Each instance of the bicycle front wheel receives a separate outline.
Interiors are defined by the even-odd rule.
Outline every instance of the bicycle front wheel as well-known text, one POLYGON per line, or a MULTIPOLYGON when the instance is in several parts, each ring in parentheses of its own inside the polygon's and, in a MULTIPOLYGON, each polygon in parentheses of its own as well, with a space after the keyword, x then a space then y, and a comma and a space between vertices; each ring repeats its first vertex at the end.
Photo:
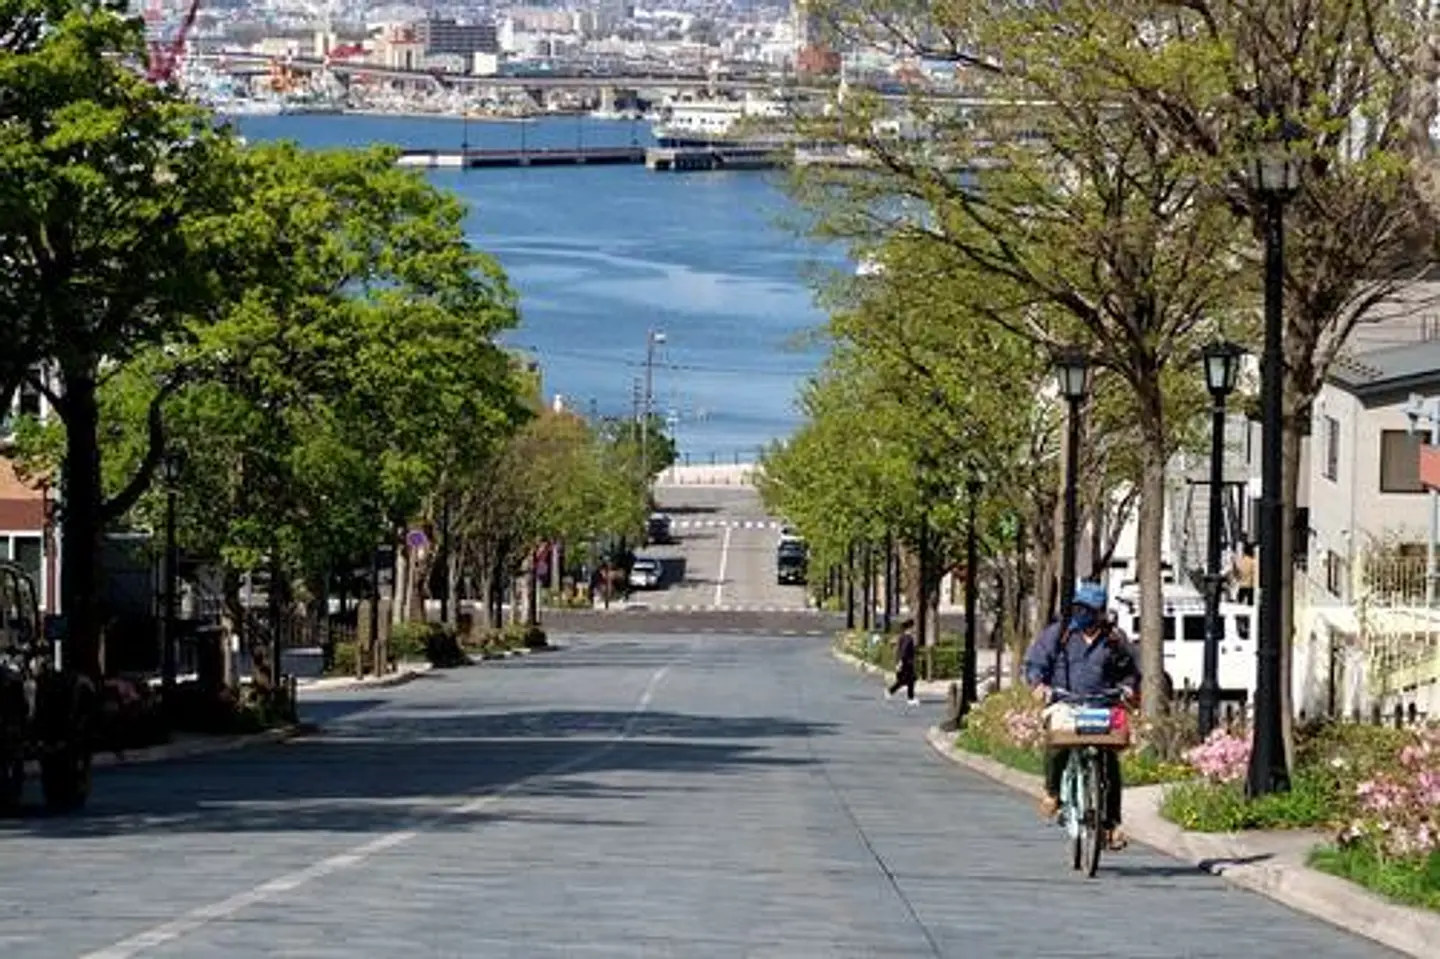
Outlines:
POLYGON ((1094 877, 1098 869, 1102 847, 1105 840, 1104 822, 1105 810, 1105 783, 1102 759, 1098 753, 1092 752, 1085 764, 1087 772, 1085 779, 1085 799, 1086 813, 1082 828, 1084 840, 1083 860, 1075 868, 1084 867, 1087 877, 1094 877))

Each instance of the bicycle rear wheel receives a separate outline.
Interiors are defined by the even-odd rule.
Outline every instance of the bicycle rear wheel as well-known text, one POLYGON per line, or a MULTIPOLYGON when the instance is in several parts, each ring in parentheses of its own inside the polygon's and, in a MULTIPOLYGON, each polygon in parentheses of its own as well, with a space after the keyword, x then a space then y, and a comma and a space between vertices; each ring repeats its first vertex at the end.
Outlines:
POLYGON ((1084 804, 1087 808, 1082 830, 1085 843, 1082 862, 1077 862, 1076 868, 1084 867, 1087 877, 1094 877, 1098 869, 1102 847, 1105 841, 1104 819, 1105 805, 1105 785, 1102 761, 1098 753, 1092 751, 1085 763, 1086 771, 1084 804))

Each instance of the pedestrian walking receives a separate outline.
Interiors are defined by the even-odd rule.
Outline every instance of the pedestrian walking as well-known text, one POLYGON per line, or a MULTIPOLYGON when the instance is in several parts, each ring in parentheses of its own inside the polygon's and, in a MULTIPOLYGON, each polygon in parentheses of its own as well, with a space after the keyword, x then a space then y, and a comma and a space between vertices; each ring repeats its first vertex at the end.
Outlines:
POLYGON ((901 687, 906 688, 909 705, 917 705, 918 701, 915 694, 917 642, 914 633, 914 619, 906 619, 901 625, 901 631, 896 643, 896 657, 897 669, 895 683, 886 691, 886 698, 890 700, 901 687))

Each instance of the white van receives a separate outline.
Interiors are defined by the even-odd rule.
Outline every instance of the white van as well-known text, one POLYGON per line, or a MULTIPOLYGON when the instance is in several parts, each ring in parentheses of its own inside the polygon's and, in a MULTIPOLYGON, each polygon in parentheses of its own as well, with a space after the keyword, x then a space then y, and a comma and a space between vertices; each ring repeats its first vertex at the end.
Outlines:
MULTIPOLYGON (((1206 628, 1204 598, 1196 590, 1167 586, 1164 592, 1162 635, 1165 670, 1175 690, 1199 687, 1202 677, 1206 628)), ((1219 610, 1224 629, 1219 651, 1218 681, 1223 690, 1245 689, 1253 699, 1256 674, 1257 606, 1222 601, 1219 610)), ((1138 595, 1128 592, 1115 598, 1111 608, 1119 625, 1133 641, 1138 641, 1140 626, 1138 595)))

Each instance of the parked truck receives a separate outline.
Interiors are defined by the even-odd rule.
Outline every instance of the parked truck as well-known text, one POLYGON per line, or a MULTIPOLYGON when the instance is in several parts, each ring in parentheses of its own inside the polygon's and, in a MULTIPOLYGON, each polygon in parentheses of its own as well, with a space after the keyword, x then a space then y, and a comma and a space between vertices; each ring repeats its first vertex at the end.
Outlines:
POLYGON ((45 805, 53 811, 69 811, 83 807, 90 794, 93 732, 98 701, 92 679, 67 667, 63 659, 62 620, 42 618, 34 582, 22 567, 10 562, 0 562, 0 811, 11 811, 21 803, 28 763, 38 764, 45 805))

